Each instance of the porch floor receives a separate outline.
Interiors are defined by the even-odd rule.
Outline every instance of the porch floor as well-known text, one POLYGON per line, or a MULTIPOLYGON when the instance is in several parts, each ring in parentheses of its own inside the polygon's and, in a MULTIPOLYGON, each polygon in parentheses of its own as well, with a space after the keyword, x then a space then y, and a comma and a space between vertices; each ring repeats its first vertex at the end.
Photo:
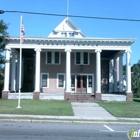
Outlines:
MULTIPOLYGON (((64 93, 40 93, 40 100, 64 100, 64 93)), ((102 94, 102 100, 113 101, 126 101, 126 95, 110 94, 102 94)), ((20 93, 21 100, 22 99, 33 99, 33 92, 24 92, 20 93)), ((9 99, 18 99, 19 93, 9 93, 8 98, 9 99)), ((83 96, 81 95, 86 96, 86 95, 90 96, 92 94, 87 93, 89 94, 85 94, 81 93, 83 94, 77 93, 79 94, 74 93, 71 95, 78 95, 83 96)))

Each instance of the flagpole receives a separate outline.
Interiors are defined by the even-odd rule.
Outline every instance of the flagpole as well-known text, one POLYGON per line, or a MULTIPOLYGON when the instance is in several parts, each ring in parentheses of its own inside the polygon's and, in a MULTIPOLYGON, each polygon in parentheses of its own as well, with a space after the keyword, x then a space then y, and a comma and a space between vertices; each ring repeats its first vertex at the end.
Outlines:
POLYGON ((69 0, 67 0, 67 21, 66 22, 68 26, 68 21, 69 9, 69 0))
POLYGON ((22 42, 21 38, 22 34, 21 32, 22 24, 22 16, 20 16, 20 60, 19 64, 20 62, 19 71, 19 91, 18 100, 18 104, 17 108, 21 108, 20 104, 20 100, 21 86, 21 74, 22 60, 22 42))
POLYGON ((69 0, 67 0, 67 17, 68 19, 69 11, 69 0))

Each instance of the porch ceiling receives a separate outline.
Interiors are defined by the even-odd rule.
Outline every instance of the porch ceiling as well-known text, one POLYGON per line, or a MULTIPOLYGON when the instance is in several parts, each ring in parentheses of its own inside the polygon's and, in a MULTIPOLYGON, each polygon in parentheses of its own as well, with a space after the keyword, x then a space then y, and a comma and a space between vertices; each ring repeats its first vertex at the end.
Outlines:
MULTIPOLYGON (((34 49, 22 49, 22 55, 27 58, 33 58, 33 56, 35 53, 34 49)), ((19 53, 19 49, 15 49, 18 51, 19 53)))
MULTIPOLYGON (((101 54, 101 58, 109 58, 113 56, 114 55, 120 51, 114 50, 102 50, 101 54)), ((34 49, 22 49, 22 53, 24 57, 29 58, 33 58, 33 56, 35 53, 34 49)), ((18 51, 19 53, 19 49, 15 49, 18 51)))
POLYGON ((113 56, 114 55, 120 51, 114 50, 102 50, 101 54, 101 58, 109 58, 113 56))

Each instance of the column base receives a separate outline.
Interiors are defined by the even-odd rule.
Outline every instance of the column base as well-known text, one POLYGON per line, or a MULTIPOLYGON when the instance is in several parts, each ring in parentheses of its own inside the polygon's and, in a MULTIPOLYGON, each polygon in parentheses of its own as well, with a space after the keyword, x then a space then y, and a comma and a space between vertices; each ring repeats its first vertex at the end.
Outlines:
POLYGON ((2 91, 2 98, 3 100, 7 100, 8 98, 9 91, 2 91))
POLYGON ((126 101, 133 101, 133 93, 131 92, 126 92, 126 101))
POLYGON ((101 100, 101 96, 102 94, 98 92, 96 92, 95 95, 95 99, 97 100, 101 100))
POLYGON ((38 91, 34 91, 33 96, 33 100, 39 100, 40 98, 39 99, 40 95, 40 91, 36 92, 38 91))
POLYGON ((70 101, 71 96, 71 92, 65 92, 64 95, 64 100, 68 101, 69 99, 70 101))

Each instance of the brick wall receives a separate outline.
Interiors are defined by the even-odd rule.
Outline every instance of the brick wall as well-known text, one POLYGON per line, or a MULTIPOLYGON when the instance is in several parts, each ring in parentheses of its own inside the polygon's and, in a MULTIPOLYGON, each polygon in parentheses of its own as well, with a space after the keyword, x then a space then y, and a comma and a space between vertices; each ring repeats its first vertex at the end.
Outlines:
MULTIPOLYGON (((45 64, 46 54, 47 53, 43 52, 41 54, 41 73, 49 73, 49 88, 41 88, 42 92, 55 93, 62 93, 64 92, 64 88, 57 88, 57 80, 56 82, 57 73, 65 73, 66 65, 65 67, 66 61, 66 54, 65 52, 61 52, 61 64, 59 65, 51 65, 45 64)), ((90 65, 84 65, 82 66, 82 70, 81 72, 80 65, 75 65, 74 58, 75 60, 75 54, 73 51, 71 54, 71 73, 76 74, 88 74, 86 73, 94 74, 94 93, 96 89, 96 58, 96 54, 94 53, 90 53, 90 59, 89 57, 90 65)), ((101 68, 105 70, 102 78, 108 78, 108 70, 109 66, 108 65, 108 61, 104 60, 101 61, 102 66, 101 68)), ((106 92, 108 89, 108 83, 106 85, 106 92)), ((106 80, 108 81, 108 79, 106 80)))

